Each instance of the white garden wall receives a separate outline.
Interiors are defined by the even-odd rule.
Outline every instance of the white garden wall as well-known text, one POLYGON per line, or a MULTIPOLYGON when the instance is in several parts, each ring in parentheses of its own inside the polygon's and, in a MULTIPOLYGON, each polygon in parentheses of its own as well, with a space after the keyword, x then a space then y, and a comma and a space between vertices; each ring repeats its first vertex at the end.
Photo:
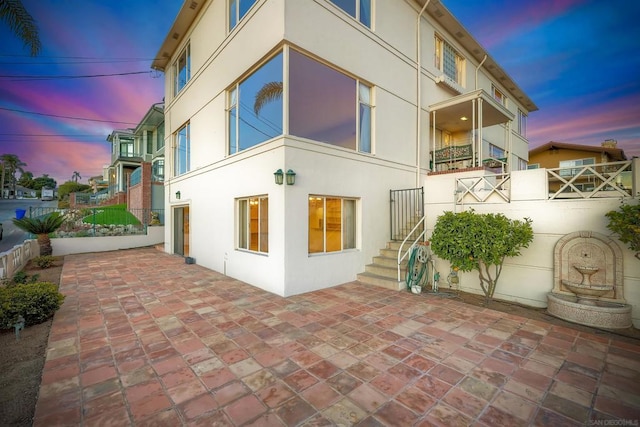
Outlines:
MULTIPOLYGON (((620 208, 621 198, 605 198, 548 200, 546 169, 512 172, 510 184, 510 203, 495 197, 490 198, 490 202, 478 203, 454 204, 456 178, 478 176, 482 173, 477 171, 460 174, 429 175, 425 180, 425 207, 428 235, 432 232, 439 215, 446 211, 458 212, 473 209, 478 213, 502 213, 513 220, 527 217, 533 220, 534 239, 529 248, 524 249, 519 257, 507 259, 495 293, 496 298, 523 303, 532 306, 547 307, 547 294, 553 287, 554 245, 563 235, 582 230, 588 230, 611 236, 611 232, 606 228, 608 222, 605 213, 620 208)), ((626 302, 633 307, 632 315, 635 328, 640 326, 640 262, 628 248, 614 237, 623 253, 624 290, 626 302)), ((482 294, 477 273, 460 273, 460 290, 482 294)), ((436 270, 440 272, 443 279, 441 286, 446 286, 446 278, 450 270, 449 262, 436 258, 436 270)), ((638 203, 638 198, 626 199, 626 203, 638 203)))

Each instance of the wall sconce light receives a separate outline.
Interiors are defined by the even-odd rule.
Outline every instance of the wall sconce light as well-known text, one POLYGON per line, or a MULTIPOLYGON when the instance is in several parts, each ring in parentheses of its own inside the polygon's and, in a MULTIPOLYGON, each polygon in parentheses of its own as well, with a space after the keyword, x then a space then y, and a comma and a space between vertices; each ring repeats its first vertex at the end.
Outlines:
POLYGON ((178 190, 175 194, 176 199, 178 199, 178 201, 181 197, 181 192, 179 191, 178 190))
POLYGON ((275 183, 278 185, 282 185, 283 183, 284 174, 282 170, 283 169, 279 169, 275 172, 274 173, 275 183))
POLYGON ((287 185, 294 185, 295 183, 295 178, 296 174, 293 170, 289 169, 286 173, 286 181, 287 185))

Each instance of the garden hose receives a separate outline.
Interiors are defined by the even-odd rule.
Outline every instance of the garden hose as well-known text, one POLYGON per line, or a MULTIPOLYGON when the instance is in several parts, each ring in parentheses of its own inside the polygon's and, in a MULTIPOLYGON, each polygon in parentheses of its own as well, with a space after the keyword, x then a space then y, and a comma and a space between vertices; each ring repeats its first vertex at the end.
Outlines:
POLYGON ((426 283, 428 278, 427 269, 428 271, 427 265, 429 260, 428 251, 426 247, 422 245, 415 245, 412 249, 412 251, 408 261, 405 281, 407 285, 407 289, 411 291, 413 286, 424 286, 426 283))

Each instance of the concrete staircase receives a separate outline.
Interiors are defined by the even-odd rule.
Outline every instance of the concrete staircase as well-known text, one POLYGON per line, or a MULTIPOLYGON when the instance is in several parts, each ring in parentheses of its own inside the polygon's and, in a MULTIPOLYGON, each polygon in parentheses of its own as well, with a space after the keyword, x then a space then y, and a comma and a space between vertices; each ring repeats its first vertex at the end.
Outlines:
MULTIPOLYGON (((384 249, 380 249, 380 255, 374 257, 372 263, 365 266, 365 272, 358 274, 357 278, 360 282, 389 289, 398 290, 405 289, 406 285, 405 281, 407 258, 402 262, 400 272, 400 282, 398 282, 397 275, 397 260, 398 252, 401 242, 397 241, 388 241, 384 249)), ((412 243, 405 243, 405 250, 408 246, 412 243)))

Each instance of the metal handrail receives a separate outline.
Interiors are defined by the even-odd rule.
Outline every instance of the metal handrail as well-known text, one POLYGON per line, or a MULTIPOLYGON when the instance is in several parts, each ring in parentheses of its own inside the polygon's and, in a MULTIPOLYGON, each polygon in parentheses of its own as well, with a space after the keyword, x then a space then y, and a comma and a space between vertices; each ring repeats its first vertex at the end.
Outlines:
POLYGON ((416 245, 418 241, 426 235, 426 216, 423 216, 414 227, 408 234, 402 242, 398 250, 397 263, 397 279, 399 283, 401 280, 401 275, 400 266, 402 262, 407 256, 412 248, 416 245), (418 236, 412 243, 410 247, 407 249, 403 255, 401 255, 403 246, 418 228, 422 223, 425 223, 423 230, 418 236))

